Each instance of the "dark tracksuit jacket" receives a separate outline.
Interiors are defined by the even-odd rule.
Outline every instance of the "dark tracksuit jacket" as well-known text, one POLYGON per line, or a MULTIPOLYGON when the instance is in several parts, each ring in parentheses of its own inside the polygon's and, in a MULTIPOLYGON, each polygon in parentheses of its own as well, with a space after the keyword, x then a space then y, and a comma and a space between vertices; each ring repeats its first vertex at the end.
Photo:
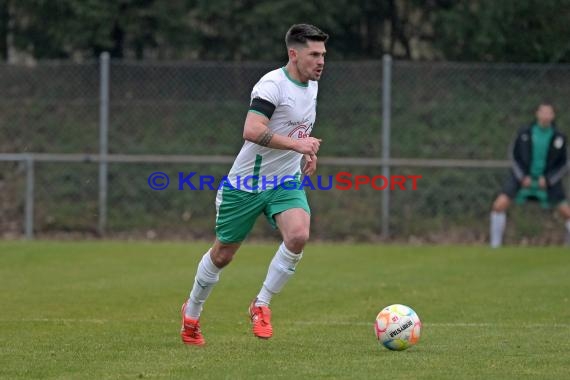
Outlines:
MULTIPOLYGON (((553 125, 553 136, 550 142, 548 152, 544 176, 549 188, 561 181, 567 169, 567 137, 553 125)), ((520 128, 510 150, 510 157, 514 176, 520 181, 525 176, 530 175, 530 171, 532 159, 531 125, 520 128)))

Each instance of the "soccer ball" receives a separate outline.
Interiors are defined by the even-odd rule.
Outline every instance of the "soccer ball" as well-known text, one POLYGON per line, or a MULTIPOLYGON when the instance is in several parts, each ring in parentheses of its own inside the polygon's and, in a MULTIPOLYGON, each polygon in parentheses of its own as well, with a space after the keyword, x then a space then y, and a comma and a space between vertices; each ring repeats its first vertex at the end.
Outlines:
POLYGON ((374 328, 379 343, 390 350, 399 351, 405 350, 419 342, 421 330, 421 322, 418 316, 414 310, 407 306, 399 304, 395 304, 386 307, 378 314, 375 321, 374 328))

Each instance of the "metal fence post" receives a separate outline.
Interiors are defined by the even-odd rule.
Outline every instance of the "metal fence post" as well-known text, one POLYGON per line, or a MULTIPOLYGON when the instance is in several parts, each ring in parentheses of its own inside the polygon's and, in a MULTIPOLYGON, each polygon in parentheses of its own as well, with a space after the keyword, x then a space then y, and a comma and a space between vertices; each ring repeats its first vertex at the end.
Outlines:
MULTIPOLYGON (((390 55, 386 54, 383 57, 382 95, 382 113, 383 117, 382 126, 382 158, 384 162, 382 169, 382 174, 385 178, 389 178, 390 174, 390 167, 389 163, 390 157, 390 141, 391 119, 391 79, 392 59, 390 55)), ((381 216, 382 230, 382 237, 387 238, 389 237, 390 196, 389 186, 386 190, 382 191, 382 212, 381 216)))
POLYGON ((26 172, 25 213, 25 238, 28 240, 32 240, 34 236, 34 190, 34 162, 33 155, 31 154, 25 158, 26 172))
POLYGON ((108 134, 109 112, 109 87, 110 57, 108 52, 103 52, 100 56, 100 112, 99 116, 100 138, 100 145, 99 154, 100 158, 99 165, 99 208, 98 231, 100 235, 104 235, 107 219, 107 196, 108 164, 107 160, 108 148, 108 134))

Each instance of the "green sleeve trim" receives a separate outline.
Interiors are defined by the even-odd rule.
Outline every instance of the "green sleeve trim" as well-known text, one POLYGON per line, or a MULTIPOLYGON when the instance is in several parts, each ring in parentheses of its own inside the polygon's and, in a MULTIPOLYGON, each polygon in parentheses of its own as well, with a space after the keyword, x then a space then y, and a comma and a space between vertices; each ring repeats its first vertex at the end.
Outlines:
POLYGON ((268 118, 269 120, 269 117, 263 113, 255 110, 250 109, 248 112, 254 113, 268 118))

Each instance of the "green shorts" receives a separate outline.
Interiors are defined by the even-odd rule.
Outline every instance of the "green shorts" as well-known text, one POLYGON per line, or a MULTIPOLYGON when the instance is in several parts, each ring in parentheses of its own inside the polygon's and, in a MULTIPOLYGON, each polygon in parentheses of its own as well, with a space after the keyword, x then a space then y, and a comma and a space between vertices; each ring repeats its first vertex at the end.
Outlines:
POLYGON ((523 188, 518 191, 515 200, 515 204, 521 205, 525 203, 528 199, 532 199, 537 200, 540 204, 542 208, 547 209, 551 207, 552 205, 549 200, 548 194, 546 190, 535 187, 531 187, 529 188, 523 188))
POLYGON ((259 215, 263 212, 272 227, 277 228, 274 215, 293 208, 301 208, 310 214, 310 210, 304 189, 299 189, 299 184, 293 189, 292 183, 288 182, 282 186, 256 193, 249 192, 228 187, 224 187, 218 190, 216 201, 216 237, 224 244, 242 242, 251 231, 259 215))

